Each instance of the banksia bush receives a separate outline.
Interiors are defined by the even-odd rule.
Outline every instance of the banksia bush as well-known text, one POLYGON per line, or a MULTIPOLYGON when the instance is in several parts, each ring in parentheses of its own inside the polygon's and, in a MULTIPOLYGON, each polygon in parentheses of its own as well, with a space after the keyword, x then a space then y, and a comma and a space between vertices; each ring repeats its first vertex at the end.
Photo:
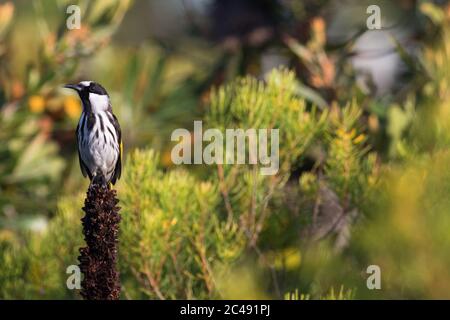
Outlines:
MULTIPOLYGON (((212 91, 209 108, 205 117, 207 125, 212 128, 219 128, 224 133, 226 128, 263 128, 268 130, 275 129, 279 130, 279 155, 278 172, 274 175, 261 175, 259 171, 262 167, 261 163, 244 165, 226 164, 217 166, 215 175, 222 194, 222 208, 225 208, 228 219, 236 222, 247 235, 251 245, 255 244, 266 223, 272 211, 270 204, 285 193, 283 188, 288 180, 292 171, 300 166, 310 150, 311 145, 324 134, 326 127, 327 111, 321 113, 313 106, 307 106, 306 101, 297 95, 298 82, 293 72, 283 69, 276 69, 269 73, 264 82, 251 77, 240 78, 212 91)), ((270 130, 267 144, 271 145, 270 130)), ((273 148, 269 148, 269 155, 273 148)))
POLYGON ((105 185, 93 182, 89 187, 83 210, 86 214, 82 219, 83 228, 83 232, 87 246, 80 249, 80 270, 84 274, 84 278, 81 283, 81 294, 85 299, 92 300, 117 300, 120 296, 120 283, 119 272, 117 271, 118 241, 119 225, 120 219, 118 201, 115 190, 110 189, 105 185))
POLYGON ((165 174, 158 168, 158 156, 153 150, 136 150, 129 155, 120 190, 123 215, 121 241, 120 260, 124 291, 129 298, 176 299, 212 298, 219 296, 215 286, 216 268, 232 265, 239 256, 244 246, 243 236, 234 226, 228 228, 217 213, 219 197, 217 186, 209 181, 202 181, 183 170, 175 170, 165 174))

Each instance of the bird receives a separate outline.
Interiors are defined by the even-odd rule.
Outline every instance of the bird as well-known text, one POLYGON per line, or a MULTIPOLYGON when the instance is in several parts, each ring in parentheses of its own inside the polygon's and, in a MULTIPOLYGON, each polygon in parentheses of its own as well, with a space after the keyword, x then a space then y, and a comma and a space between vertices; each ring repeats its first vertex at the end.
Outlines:
POLYGON ((88 176, 91 183, 95 182, 110 187, 120 178, 122 169, 122 160, 123 146, 120 126, 116 116, 114 115, 109 95, 103 86, 96 82, 92 81, 82 81, 77 84, 67 84, 63 87, 70 89, 75 90, 78 94, 82 103, 82 112, 76 130, 76 135, 80 168, 84 177, 88 176))

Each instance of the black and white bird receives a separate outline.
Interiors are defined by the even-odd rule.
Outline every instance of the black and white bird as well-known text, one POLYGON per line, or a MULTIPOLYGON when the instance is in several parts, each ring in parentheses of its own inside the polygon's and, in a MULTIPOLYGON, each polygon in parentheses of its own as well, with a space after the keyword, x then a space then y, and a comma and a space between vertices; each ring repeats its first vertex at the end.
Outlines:
POLYGON ((119 123, 116 117, 113 113, 109 96, 105 89, 98 83, 91 81, 82 81, 77 84, 69 84, 64 87, 75 90, 78 94, 82 102, 83 108, 76 131, 80 167, 84 177, 88 176, 91 181, 96 181, 109 186, 110 183, 115 184, 121 175, 122 148, 121 131, 119 123))

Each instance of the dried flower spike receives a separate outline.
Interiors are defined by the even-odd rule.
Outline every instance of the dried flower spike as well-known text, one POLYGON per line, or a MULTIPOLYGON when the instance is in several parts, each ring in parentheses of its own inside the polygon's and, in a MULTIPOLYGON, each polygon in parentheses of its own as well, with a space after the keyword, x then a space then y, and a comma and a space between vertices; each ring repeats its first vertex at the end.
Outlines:
POLYGON ((83 298, 89 300, 115 300, 119 299, 120 293, 120 284, 119 273, 116 268, 118 251, 118 237, 120 217, 119 212, 120 208, 116 205, 119 201, 116 197, 116 191, 109 188, 105 185, 94 182, 89 187, 83 209, 85 216, 81 219, 83 227, 83 232, 87 246, 80 249, 80 254, 79 258, 81 271, 84 275, 81 292, 83 298))

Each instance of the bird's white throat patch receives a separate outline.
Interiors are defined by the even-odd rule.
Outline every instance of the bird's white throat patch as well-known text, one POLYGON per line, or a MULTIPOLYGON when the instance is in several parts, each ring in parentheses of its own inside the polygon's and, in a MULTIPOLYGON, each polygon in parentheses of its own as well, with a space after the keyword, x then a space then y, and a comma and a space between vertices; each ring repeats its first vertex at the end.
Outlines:
POLYGON ((93 113, 98 112, 105 111, 108 109, 109 103, 109 99, 108 95, 101 95, 93 93, 89 93, 89 100, 91 105, 92 111, 93 113))

